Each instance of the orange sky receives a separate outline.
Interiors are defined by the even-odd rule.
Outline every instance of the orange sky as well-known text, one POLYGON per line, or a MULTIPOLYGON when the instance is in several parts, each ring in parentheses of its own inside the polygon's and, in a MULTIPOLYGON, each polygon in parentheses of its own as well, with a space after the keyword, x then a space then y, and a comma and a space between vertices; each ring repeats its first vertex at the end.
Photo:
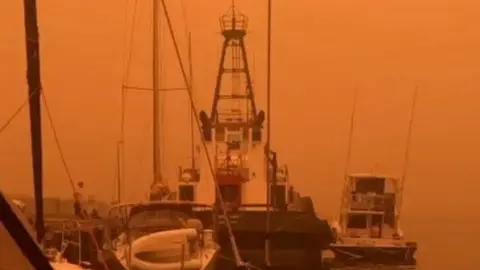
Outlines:
MULTIPOLYGON (((475 124, 480 117, 480 33, 480 2, 472 0, 410 0, 406 1, 310 0, 284 1, 274 1, 272 89, 272 140, 282 163, 288 163, 292 181, 302 193, 312 196, 320 213, 334 214, 337 209, 344 170, 353 88, 359 87, 358 111, 353 146, 351 172, 370 172, 376 167, 378 173, 401 175, 410 106, 415 85, 419 87, 417 118, 413 132, 405 202, 406 215, 417 215, 423 212, 455 211, 460 208, 467 213, 474 207, 480 207, 478 196, 480 130, 475 124)), ((115 144, 119 137, 121 83, 124 63, 124 34, 132 26, 125 22, 126 1, 61 1, 45 0, 39 2, 39 21, 41 40, 42 80, 54 122, 74 179, 84 181, 100 198, 109 199, 114 195, 115 144)), ((0 124, 4 122, 27 99, 22 1, 0 1, 0 88, 0 124)), ((229 1, 186 0, 188 25, 193 37, 196 102, 203 109, 210 110, 220 47, 218 17, 228 9, 229 1)), ((142 198, 151 180, 151 102, 149 93, 130 92, 127 100, 126 177, 127 198, 132 200, 142 198)), ((25 109, 8 129, 0 135, 0 187, 12 193, 30 193, 32 188, 28 115, 25 109)), ((172 93, 165 97, 165 165, 168 177, 174 179, 177 165, 187 165, 189 152, 186 93, 172 93)), ((241 11, 250 17, 250 31, 247 41, 259 106, 264 108, 265 98, 266 4, 258 0, 237 0, 241 11)), ((150 14, 148 1, 140 1, 133 58, 131 85, 149 86, 151 82, 149 24, 150 14)), ((70 196, 71 190, 45 114, 44 113, 45 169, 45 191, 47 195, 70 196)), ((163 75, 163 84, 170 87, 183 86, 169 36, 164 38, 163 58, 168 69, 163 75)), ((168 1, 182 51, 185 57, 187 45, 180 1, 168 1)))

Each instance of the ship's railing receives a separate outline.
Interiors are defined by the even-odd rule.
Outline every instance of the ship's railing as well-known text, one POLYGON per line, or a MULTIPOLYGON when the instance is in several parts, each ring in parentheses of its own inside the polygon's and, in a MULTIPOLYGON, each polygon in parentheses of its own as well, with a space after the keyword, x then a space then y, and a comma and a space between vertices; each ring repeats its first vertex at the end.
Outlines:
POLYGON ((88 230, 94 227, 102 229, 104 225, 102 220, 94 220, 90 221, 75 219, 67 219, 55 218, 53 219, 48 219, 45 221, 47 229, 47 233, 44 245, 48 254, 50 257, 58 253, 53 251, 57 250, 61 257, 66 259, 70 262, 80 265, 89 265, 88 260, 94 259, 87 254, 86 255, 83 245, 84 241, 82 233, 86 230, 88 230), (69 246, 72 249, 68 249, 69 246))
POLYGON ((350 210, 369 211, 386 211, 385 197, 384 195, 372 194, 364 194, 356 193, 358 194, 353 194, 350 196, 349 205, 350 210))

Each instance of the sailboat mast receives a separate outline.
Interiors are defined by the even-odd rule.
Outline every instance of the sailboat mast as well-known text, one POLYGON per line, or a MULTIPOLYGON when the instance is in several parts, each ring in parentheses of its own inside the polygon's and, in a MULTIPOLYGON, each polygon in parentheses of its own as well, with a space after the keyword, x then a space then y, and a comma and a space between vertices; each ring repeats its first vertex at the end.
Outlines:
MULTIPOLYGON (((268 4, 267 27, 267 89, 267 114, 266 118, 267 122, 266 154, 266 164, 267 162, 266 171, 267 194, 266 231, 268 236, 271 230, 270 225, 271 213, 272 195, 271 193, 272 183, 274 180, 276 172, 271 172, 269 159, 271 147, 270 143, 271 131, 271 123, 270 119, 271 113, 271 60, 271 30, 272 2, 271 0, 267 0, 268 4)), ((266 238, 265 243, 265 262, 267 266, 271 266, 270 257, 270 239, 266 238)))
MULTIPOLYGON (((195 130, 194 123, 194 112, 191 107, 189 103, 188 106, 190 112, 189 116, 191 137, 191 169, 195 170, 196 169, 195 158, 195 145, 194 128, 195 130)), ((193 87, 193 67, 192 58, 191 37, 191 33, 189 33, 188 36, 188 50, 189 68, 190 90, 190 91, 192 91, 193 87)), ((193 93, 191 92, 192 96, 193 98, 193 93)))
POLYGON ((160 67, 159 58, 159 13, 158 15, 159 7, 158 0, 153 0, 153 14, 152 18, 153 28, 152 26, 153 32, 152 34, 153 38, 152 56, 153 60, 152 78, 153 80, 153 183, 161 183, 163 179, 162 178, 160 155, 160 125, 159 121, 160 113, 160 107, 159 100, 160 102, 159 81, 159 71, 160 67))
POLYGON ((35 197, 35 211, 36 215, 35 226, 37 233, 37 239, 39 242, 43 239, 45 231, 43 216, 43 176, 42 143, 41 114, 41 90, 40 65, 39 36, 38 32, 36 0, 24 0, 24 15, 27 65, 27 77, 28 85, 29 105, 31 140, 32 161, 33 165, 34 195, 35 197))

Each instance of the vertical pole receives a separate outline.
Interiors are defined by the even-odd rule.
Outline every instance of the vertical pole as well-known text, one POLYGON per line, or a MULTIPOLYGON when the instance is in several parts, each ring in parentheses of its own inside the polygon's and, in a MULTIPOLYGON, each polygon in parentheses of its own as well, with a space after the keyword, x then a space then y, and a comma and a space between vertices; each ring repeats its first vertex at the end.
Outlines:
MULTIPOLYGON (((272 173, 270 170, 269 158, 270 154, 271 144, 270 146, 271 128, 271 66, 271 18, 272 14, 271 9, 272 4, 271 0, 267 0, 268 4, 267 27, 267 128, 266 151, 266 167, 267 171, 266 172, 267 198, 266 229, 267 236, 265 242, 265 262, 267 267, 271 267, 270 256, 270 232, 271 206, 272 200, 271 187, 272 173)), ((272 174, 275 175, 275 172, 272 174)))
POLYGON ((31 143, 33 170, 34 191, 35 201, 35 211, 36 215, 35 226, 37 233, 37 239, 40 243, 43 239, 45 231, 43 216, 43 177, 42 142, 41 117, 41 104, 40 99, 41 93, 40 62, 39 39, 37 20, 37 13, 36 0, 24 0, 24 14, 27 66, 27 74, 28 88, 29 104, 31 143))
POLYGON ((350 117, 350 125, 349 129, 347 151, 345 167, 344 176, 345 177, 344 182, 344 186, 342 190, 341 198, 340 213, 339 212, 340 223, 343 219, 342 213, 345 202, 345 200, 346 190, 348 186, 348 182, 349 178, 348 173, 350 165, 351 155, 352 144, 355 125, 355 118, 357 102, 358 88, 354 88, 353 102, 352 109, 350 117))
MULTIPOLYGON (((414 91, 413 99, 412 104, 410 115, 409 123, 408 132, 406 140, 406 148, 405 152, 403 168, 402 177, 400 185, 399 196, 400 194, 400 199, 397 206, 398 212, 399 213, 400 213, 403 201, 403 193, 405 181, 407 177, 408 165, 409 165, 410 149, 411 139, 414 121, 415 119, 415 114, 417 102, 418 91, 418 87, 416 87, 414 91)), ((398 214, 396 221, 398 223, 399 218, 399 214, 398 214)))
POLYGON ((158 8, 159 10, 158 0, 153 0, 153 14, 152 18, 153 28, 152 26, 153 32, 152 34, 153 38, 152 56, 153 60, 152 78, 153 80, 153 179, 154 183, 159 183, 162 181, 161 174, 160 149, 160 133, 159 118, 160 114, 159 97, 159 30, 159 23, 158 8))
MULTIPOLYGON (((191 107, 189 103, 188 105, 189 111, 190 130, 191 134, 190 133, 191 141, 191 169, 195 170, 195 145, 194 128, 195 130, 194 123, 194 112, 191 107)), ((189 67, 190 89, 192 97, 193 97, 193 67, 192 58, 191 37, 191 33, 188 33, 188 51, 189 67)))
POLYGON ((117 143, 117 202, 120 203, 121 201, 122 195, 121 197, 122 191, 122 178, 123 180, 121 173, 122 175, 122 170, 121 166, 122 161, 121 160, 123 155, 122 150, 122 148, 123 142, 121 141, 117 143))

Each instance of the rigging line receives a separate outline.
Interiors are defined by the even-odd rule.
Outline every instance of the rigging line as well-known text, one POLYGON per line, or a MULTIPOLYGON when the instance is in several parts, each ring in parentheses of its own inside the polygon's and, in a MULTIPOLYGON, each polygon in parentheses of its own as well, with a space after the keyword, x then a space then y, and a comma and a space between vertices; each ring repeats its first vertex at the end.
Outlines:
MULTIPOLYGON (((415 114, 417 102, 418 90, 418 85, 414 90, 413 98, 410 115, 409 123, 408 132, 406 140, 406 147, 404 159, 404 163, 400 188, 400 196, 403 192, 406 178, 408 169, 410 153, 410 148, 412 132, 414 122, 415 118, 415 114)), ((399 203, 398 204, 398 209, 401 209, 402 204, 404 199, 400 199, 399 203)), ((399 197, 402 198, 403 196, 399 197)))
MULTIPOLYGON (((135 0, 134 3, 132 19, 132 28, 130 34, 128 43, 124 42, 130 45, 128 49, 128 52, 126 60, 126 67, 124 71, 124 75, 122 87, 126 86, 128 81, 130 77, 131 68, 131 62, 133 53, 133 49, 135 33, 135 27, 137 19, 138 0, 135 0)), ((125 40, 127 35, 127 33, 126 32, 125 35, 125 40)), ((125 47, 128 47, 127 46, 125 43, 125 47)))
MULTIPOLYGON (((229 235, 237 267, 239 267, 243 265, 238 249, 229 219, 227 213, 227 209, 219 186, 217 182, 216 176, 213 168, 213 164, 204 138, 200 135, 202 146, 205 152, 208 164, 211 174, 214 178, 214 182, 219 201, 221 205, 222 210, 226 225, 229 235)), ((182 59, 175 35, 166 4, 165 0, 161 0, 162 5, 164 13, 172 41, 174 46, 175 52, 180 68, 184 82, 188 90, 187 91, 190 100, 190 104, 191 108, 194 113, 194 117, 197 128, 200 131, 201 126, 197 110, 192 97, 191 87, 182 59)))
MULTIPOLYGON (((117 166, 121 166, 121 168, 117 168, 116 173, 118 174, 115 180, 115 186, 120 189, 119 183, 124 179, 124 171, 123 167, 125 163, 124 152, 125 121, 125 117, 127 96, 127 87, 130 76, 131 68, 131 64, 133 53, 133 48, 135 33, 135 27, 137 19, 138 0, 134 0, 134 4, 132 18, 132 28, 127 43, 127 38, 128 30, 125 31, 124 38, 124 51, 128 51, 126 58, 126 67, 125 67, 123 80, 121 92, 121 109, 120 130, 119 141, 117 145, 117 166)), ((128 12, 128 0, 127 1, 127 5, 125 13, 125 22, 127 22, 128 12)), ((122 191, 118 190, 118 194, 120 195, 122 191)), ((118 199, 120 202, 120 196, 118 199)))
MULTIPOLYGON (((72 188, 73 192, 76 193, 76 188, 65 158, 62 149, 56 130, 48 105, 44 90, 40 92, 42 97, 44 105, 50 125, 51 126, 57 148, 60 154, 63 165, 72 188)), ((101 250, 99 244, 96 239, 93 233, 92 228, 88 227, 87 231, 91 238, 97 250, 101 250)), ((103 252, 102 254, 102 259, 103 265, 106 270, 110 270, 107 264, 103 252)), ((86 221, 90 221, 88 216, 83 215, 83 211, 81 211, 83 216, 86 221)))
POLYGON ((186 2, 185 0, 181 0, 181 2, 182 16, 185 23, 184 32, 185 30, 185 37, 188 39, 190 35, 189 26, 188 28, 187 11, 186 2))
POLYGON ((67 175, 67 177, 73 187, 75 187, 75 184, 66 161, 63 150, 61 147, 55 126, 54 126, 51 114, 48 105, 45 94, 43 93, 46 91, 42 91, 41 93, 45 108, 47 115, 54 137, 55 142, 60 155, 61 161, 67 175))
POLYGON ((16 110, 7 120, 0 128, 0 134, 8 128, 8 127, 13 121, 20 113, 25 106, 28 105, 29 100, 36 94, 38 90, 36 90, 29 95, 22 105, 17 108, 16 110))
MULTIPOLYGON (((347 152, 345 165, 344 174, 345 179, 344 180, 344 185, 342 189, 341 199, 342 198, 344 197, 347 188, 348 174, 351 158, 351 154, 353 138, 355 125, 355 117, 357 108, 358 88, 357 86, 354 90, 353 97, 353 102, 352 109, 350 117, 348 141, 347 148, 347 152)), ((340 204, 340 214, 341 214, 344 204, 343 198, 340 204)))

